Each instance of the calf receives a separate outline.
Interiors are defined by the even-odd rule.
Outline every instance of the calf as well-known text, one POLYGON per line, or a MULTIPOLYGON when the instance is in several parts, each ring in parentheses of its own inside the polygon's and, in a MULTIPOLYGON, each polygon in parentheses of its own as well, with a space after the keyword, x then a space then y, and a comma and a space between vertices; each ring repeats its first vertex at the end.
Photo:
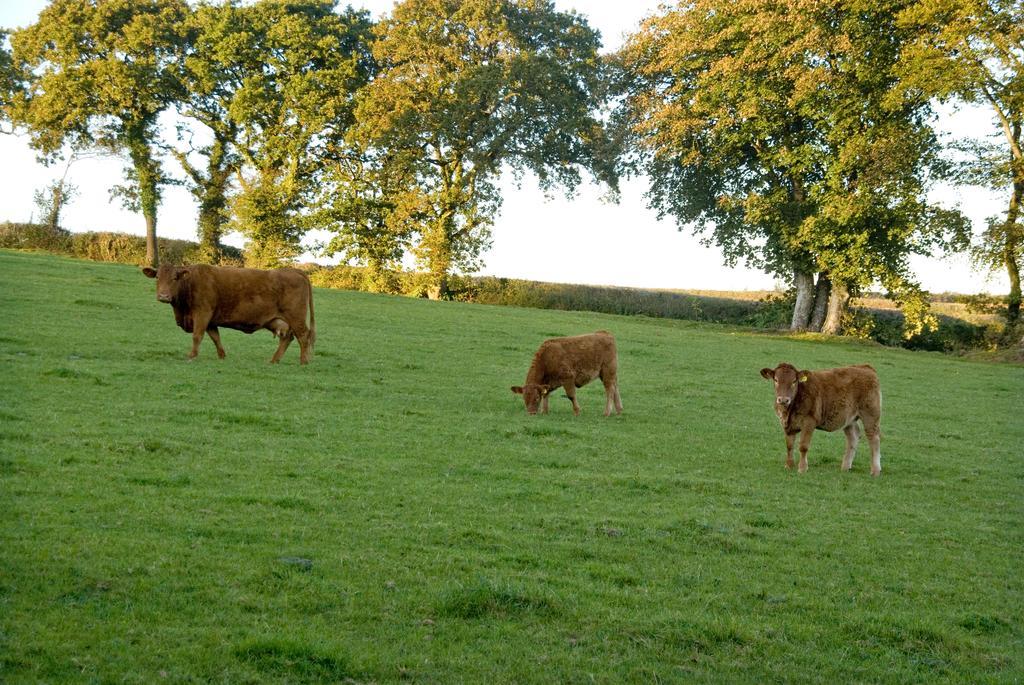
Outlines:
POLYGON ((162 265, 157 269, 147 267, 142 270, 147 277, 157 279, 157 300, 172 305, 178 326, 193 335, 193 343, 188 359, 196 358, 204 333, 208 333, 220 358, 225 358, 218 327, 232 328, 250 334, 257 330, 266 329, 279 339, 278 348, 270 361, 277 364, 294 337, 299 339, 301 364, 308 364, 315 339, 315 323, 311 285, 307 276, 297 269, 285 268, 268 271, 264 270, 203 265, 185 266, 162 265), (309 314, 309 327, 305 320, 307 307, 309 314))
POLYGON ((608 331, 600 331, 590 334, 548 339, 541 344, 534 356, 524 386, 512 386, 512 392, 523 395, 528 414, 535 415, 540 407, 543 413, 547 413, 549 393, 560 386, 564 388, 567 397, 571 400, 575 416, 580 414, 580 407, 576 398, 576 389, 585 385, 599 376, 604 384, 606 399, 604 416, 610 415, 612 409, 621 414, 622 406, 617 383, 617 356, 615 338, 608 331))
POLYGON ((765 378, 773 381, 775 390, 775 409, 785 434, 787 451, 786 468, 793 468, 793 446, 796 434, 800 433, 800 458, 798 470, 802 473, 807 470, 807 454, 813 431, 819 429, 830 432, 842 428, 846 434, 847 445, 841 468, 844 472, 851 468, 860 434, 856 421, 860 418, 870 443, 872 453, 871 476, 880 476, 880 429, 881 395, 877 374, 870 365, 862 365, 814 371, 799 371, 789 363, 780 363, 775 369, 763 368, 760 373, 765 378))

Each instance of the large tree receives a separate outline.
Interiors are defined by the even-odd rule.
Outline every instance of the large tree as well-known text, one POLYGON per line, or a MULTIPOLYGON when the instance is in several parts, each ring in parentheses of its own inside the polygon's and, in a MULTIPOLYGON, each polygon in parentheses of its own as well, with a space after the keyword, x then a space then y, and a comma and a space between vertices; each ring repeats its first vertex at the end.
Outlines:
POLYGON ((890 98, 896 84, 891 72, 902 42, 892 17, 896 2, 877 0, 850 6, 838 3, 810 4, 796 0, 695 0, 647 20, 624 47, 621 56, 625 76, 623 106, 618 115, 633 154, 626 161, 650 177, 649 201, 654 208, 721 248, 729 265, 741 260, 793 282, 797 293, 791 327, 837 331, 850 294, 878 280, 905 304, 912 325, 922 323, 924 298, 907 267, 909 254, 931 251, 963 226, 958 214, 930 206, 925 199, 929 178, 940 169, 935 138, 927 123, 927 101, 890 98))
POLYGON ((1022 297, 1020 272, 1024 255, 1024 222, 1021 217, 1024 198, 1024 9, 1019 0, 929 0, 914 2, 899 15, 900 26, 912 32, 913 40, 906 50, 899 66, 905 85, 919 94, 946 99, 957 98, 966 102, 982 104, 990 108, 1002 141, 998 155, 993 155, 992 146, 983 143, 973 146, 974 158, 969 177, 997 189, 1009 189, 1008 207, 1004 218, 991 218, 975 253, 987 267, 1005 269, 1010 283, 1007 310, 1008 323, 1012 326, 1019 322, 1022 297))
POLYGON ((177 77, 182 85, 182 99, 176 104, 183 121, 177 128, 178 140, 171 152, 186 174, 186 184, 198 203, 197 231, 203 258, 216 263, 222 256, 221 239, 228 221, 228 197, 232 177, 239 171, 240 159, 236 149, 239 128, 232 112, 235 97, 244 85, 253 65, 242 58, 256 49, 248 42, 252 39, 244 33, 240 16, 241 10, 233 0, 215 4, 201 3, 190 13, 185 32, 186 37, 185 58, 179 63, 177 77))
POLYGON ((373 69, 367 39, 371 23, 366 12, 347 9, 337 13, 335 2, 310 0, 284 2, 265 0, 236 10, 230 29, 235 35, 219 41, 222 49, 218 71, 229 68, 228 81, 239 77, 227 112, 237 129, 237 148, 240 164, 236 177, 238 189, 232 199, 233 227, 248 237, 247 260, 257 265, 272 265, 297 254, 303 233, 316 226, 316 214, 306 210, 313 203, 327 150, 342 139, 352 124, 355 92, 366 83, 373 69))
POLYGON ((128 170, 129 193, 146 218, 147 262, 155 265, 158 259, 156 239, 157 213, 163 176, 157 148, 159 133, 158 116, 182 95, 172 67, 181 55, 183 29, 189 9, 185 0, 55 0, 41 12, 36 23, 12 34, 13 58, 25 88, 12 105, 12 119, 30 132, 33 145, 50 160, 69 144, 73 150, 100 146, 127 155, 131 165, 128 170))
POLYGON ((416 214, 414 252, 430 276, 429 296, 440 299, 450 295, 449 277, 454 269, 471 270, 478 266, 480 253, 489 243, 489 229, 502 201, 495 182, 504 167, 518 172, 533 171, 546 191, 561 186, 571 192, 581 182, 581 170, 588 169, 597 177, 614 184, 610 166, 603 163, 604 132, 597 112, 603 100, 599 35, 578 14, 557 11, 549 0, 406 0, 396 5, 391 16, 377 26, 372 50, 381 71, 360 96, 353 142, 378 164, 374 172, 386 175, 391 186, 404 185, 399 208, 404 220, 416 214))

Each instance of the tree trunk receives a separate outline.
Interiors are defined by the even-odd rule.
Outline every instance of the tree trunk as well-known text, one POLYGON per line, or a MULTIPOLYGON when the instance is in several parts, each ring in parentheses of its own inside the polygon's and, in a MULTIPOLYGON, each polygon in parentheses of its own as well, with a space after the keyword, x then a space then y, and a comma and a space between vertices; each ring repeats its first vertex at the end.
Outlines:
POLYGON ((60 226, 60 217, 72 191, 71 187, 63 179, 50 185, 51 203, 46 218, 46 223, 51 230, 56 231, 60 226))
POLYGON ((128 142, 128 148, 137 178, 140 205, 146 224, 146 261, 148 265, 154 267, 158 266, 159 260, 156 229, 157 223, 157 208, 159 201, 159 171, 145 138, 139 135, 130 138, 128 142))
POLYGON ((811 312, 814 282, 813 274, 806 271, 794 270, 794 284, 796 288, 796 297, 791 324, 791 330, 796 331, 806 330, 811 312))
POLYGON ((1018 222, 1021 203, 1024 198, 1024 179, 1014 182, 1009 209, 1008 209, 1004 241, 1004 261, 1010 281, 1010 289, 1008 298, 1007 319, 1008 328, 1015 326, 1020 320, 1021 302, 1022 298, 1020 278, 1020 267, 1018 260, 1020 229, 1018 222))
POLYGON ((219 262, 222 255, 221 239, 223 232, 227 202, 227 186, 232 170, 227 164, 227 144, 219 138, 215 138, 208 157, 207 174, 205 180, 198 182, 200 203, 198 219, 198 231, 202 253, 214 263, 219 262))
POLYGON ((445 300, 451 298, 451 294, 448 274, 444 273, 436 274, 432 273, 430 282, 427 289, 427 295, 430 300, 445 300))
POLYGON ((203 190, 203 196, 200 202, 197 224, 200 241, 200 246, 203 256, 215 264, 219 262, 223 253, 221 239, 223 228, 226 204, 225 190, 226 178, 217 186, 217 180, 211 180, 203 190))
POLYGON ((450 252, 446 247, 439 246, 430 254, 429 263, 429 277, 427 289, 427 295, 429 299, 434 300, 451 299, 450 278, 450 252))
POLYGON ((200 205, 198 219, 198 228, 201 252, 213 263, 218 263, 221 252, 220 238, 221 234, 221 211, 204 203, 200 205))
POLYGON ((1022 301, 1022 295, 1020 279, 1020 270, 1015 257, 1008 246, 1005 257, 1006 267, 1010 282, 1010 289, 1008 297, 1007 316, 1007 323, 1008 327, 1014 327, 1020 320, 1020 313, 1022 301))
POLYGON ((847 287, 843 284, 835 282, 832 285, 831 294, 829 298, 827 315, 824 323, 822 327, 822 332, 828 335, 838 335, 841 331, 843 314, 845 314, 850 297, 847 287))
POLYGON ((450 278, 453 256, 452 236, 454 232, 454 210, 446 207, 439 217, 434 221, 429 234, 425 236, 424 245, 429 273, 427 295, 431 300, 451 299, 450 278))
POLYGON ((826 318, 832 287, 831 280, 826 272, 820 272, 818 276, 815 292, 814 302, 809 327, 810 331, 821 332, 826 318))

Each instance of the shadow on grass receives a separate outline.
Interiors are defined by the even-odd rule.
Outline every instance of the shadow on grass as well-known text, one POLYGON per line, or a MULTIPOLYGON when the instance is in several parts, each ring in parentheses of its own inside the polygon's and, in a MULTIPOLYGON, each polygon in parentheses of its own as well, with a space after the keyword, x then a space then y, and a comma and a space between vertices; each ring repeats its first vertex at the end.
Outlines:
POLYGON ((559 427, 555 427, 543 425, 537 426, 521 426, 517 428, 507 429, 502 429, 494 431, 507 439, 523 437, 531 438, 550 437, 576 437, 578 434, 574 431, 559 427))
POLYGON ((367 680, 366 675, 355 669, 345 655, 328 653, 291 640, 274 638, 250 641, 241 645, 235 649, 235 655, 238 659, 251 665, 266 675, 280 679, 284 682, 339 682, 349 680, 367 680))
POLYGON ((110 384, 108 382, 96 375, 64 367, 59 367, 42 372, 46 376, 64 379, 71 379, 89 381, 97 385, 105 386, 110 384))
POLYGON ((491 616, 509 616, 532 613, 543 615, 552 615, 557 613, 557 609, 553 601, 547 597, 531 593, 505 583, 496 583, 484 578, 478 578, 467 584, 458 584, 446 590, 441 596, 436 606, 436 615, 464 619, 475 619, 491 616))
POLYGON ((853 644, 866 653, 877 654, 887 651, 896 654, 900 660, 926 672, 947 673, 956 665, 975 660, 980 656, 971 646, 952 632, 945 632, 938 626, 928 625, 922 622, 907 622, 888 617, 872 617, 846 624, 843 629, 853 644))
POLYGON ((187 486, 191 484, 191 479, 186 475, 180 473, 175 475, 166 477, 162 476, 130 476, 126 478, 127 482, 133 485, 163 488, 177 488, 187 486))
POLYGON ((646 648, 665 649, 683 653, 706 654, 743 651, 756 644, 760 639, 755 630, 734 620, 710 618, 703 622, 673 621, 657 621, 640 628, 626 628, 622 634, 635 645, 646 648))

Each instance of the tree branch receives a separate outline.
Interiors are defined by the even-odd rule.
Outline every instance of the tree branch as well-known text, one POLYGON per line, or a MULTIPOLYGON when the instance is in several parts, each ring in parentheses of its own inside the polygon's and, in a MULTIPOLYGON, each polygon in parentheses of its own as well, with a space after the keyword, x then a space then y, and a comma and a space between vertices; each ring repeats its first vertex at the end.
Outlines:
POLYGON ((981 84, 981 89, 986 98, 993 107, 997 114, 1011 150, 1011 154, 1014 160, 1019 162, 1024 158, 1020 145, 1020 141, 1013 136, 1012 125, 1006 114, 993 94, 985 84, 981 84))

